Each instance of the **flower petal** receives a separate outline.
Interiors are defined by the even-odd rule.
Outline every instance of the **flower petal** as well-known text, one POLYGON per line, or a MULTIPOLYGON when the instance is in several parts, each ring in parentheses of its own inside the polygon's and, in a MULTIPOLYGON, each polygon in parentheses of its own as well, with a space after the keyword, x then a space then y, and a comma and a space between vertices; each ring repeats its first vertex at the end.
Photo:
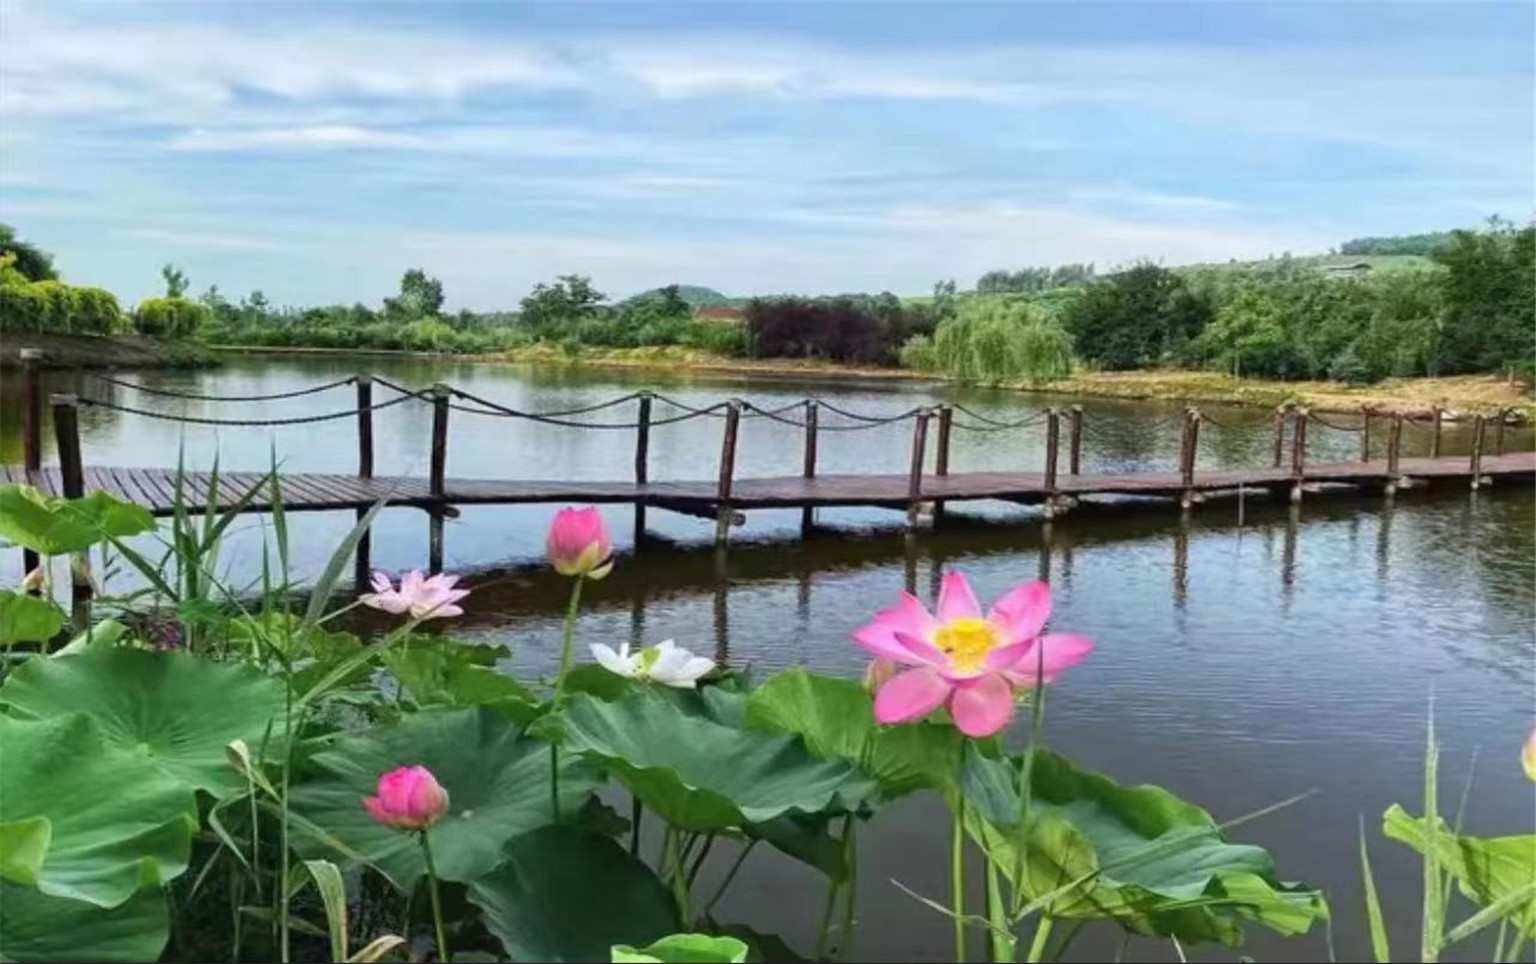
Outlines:
POLYGON ((1025 639, 995 648, 987 654, 984 665, 986 670, 994 672, 1005 669, 1014 668, 1033 651, 1037 643, 1032 639, 1025 639))
POLYGON ((963 573, 957 572, 945 573, 936 607, 936 614, 939 622, 945 623, 960 619, 978 619, 982 617, 981 607, 973 590, 963 573))
POLYGON ((902 631, 897 631, 894 635, 904 654, 902 661, 908 664, 927 665, 942 669, 951 667, 951 659, 944 651, 925 639, 912 636, 902 631))
POLYGON ((874 703, 874 713, 877 721, 884 724, 899 723, 924 717, 942 705, 951 692, 952 686, 934 668, 922 667, 903 672, 880 688, 874 703))
POLYGON ((895 638, 895 632, 901 631, 920 639, 927 639, 939 624, 918 599, 910 594, 903 592, 895 606, 877 612, 870 622, 853 631, 852 638, 857 645, 876 656, 881 656, 909 664, 914 662, 905 648, 895 638))
POLYGON ((599 664, 609 671, 621 676, 630 677, 634 676, 634 670, 627 658, 627 653, 617 652, 607 645, 598 643, 590 646, 590 652, 599 664))
POLYGON ((383 571, 374 571, 371 576, 371 587, 378 593, 387 593, 393 590, 393 584, 388 574, 383 571))
POLYGON ((1048 584, 1037 580, 1016 587, 997 601, 989 614, 989 621, 1002 632, 1010 643, 1031 639, 1039 635, 1051 615, 1051 592, 1048 584))
POLYGON ((1050 683, 1057 674, 1082 662, 1091 652, 1095 645, 1090 638, 1079 634, 1058 634, 1046 634, 1038 639, 1039 653, 1033 647, 1018 661, 1004 671, 1004 675, 1017 686, 1033 686, 1039 675, 1043 673, 1043 682, 1050 683))
POLYGON ((958 729, 967 735, 976 738, 991 736, 1005 727, 1011 718, 1014 710, 1013 690, 1001 675, 989 674, 956 687, 949 701, 950 712, 958 729))

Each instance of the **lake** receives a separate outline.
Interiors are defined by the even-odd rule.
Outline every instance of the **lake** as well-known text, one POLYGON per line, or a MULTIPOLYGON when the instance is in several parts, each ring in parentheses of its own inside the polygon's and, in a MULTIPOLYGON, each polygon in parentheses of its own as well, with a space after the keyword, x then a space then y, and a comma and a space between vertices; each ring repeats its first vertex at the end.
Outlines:
MULTIPOLYGON (((1309 497, 1298 507, 1260 497, 1209 502, 1182 520, 1176 510, 1122 505, 1085 508, 1050 522, 1021 506, 952 504, 944 527, 905 536, 900 513, 883 510, 820 510, 817 538, 799 541, 799 510, 751 512, 724 554, 713 549, 711 522, 650 509, 651 542, 630 553, 631 508, 603 508, 622 550, 613 576, 589 590, 582 640, 653 642, 667 639, 765 675, 792 664, 853 676, 865 662, 847 634, 907 586, 928 597, 944 569, 965 570, 985 600, 1043 574, 1054 584, 1056 628, 1093 635, 1098 651, 1053 687, 1046 736, 1052 745, 1125 783, 1158 782, 1227 820, 1310 790, 1308 799, 1235 830, 1234 838, 1270 847, 1284 875, 1328 890, 1339 959, 1368 956, 1358 873, 1357 820, 1364 815, 1396 947, 1416 947, 1419 864, 1406 849, 1378 837, 1379 813, 1395 800, 1417 812, 1424 729, 1432 692, 1443 749, 1444 799, 1452 807, 1477 760, 1465 818, 1471 832, 1489 836, 1530 831, 1533 796, 1516 759, 1531 722, 1536 498, 1527 487, 1309 497)), ((293 390, 367 369, 414 388, 442 381, 526 411, 576 408, 649 386, 694 406, 738 395, 769 409, 812 394, 875 416, 947 399, 1004 422, 1057 403, 1084 406, 1084 472, 1175 468, 1182 405, 964 390, 922 383, 790 380, 367 358, 237 359, 218 371, 132 373, 152 388, 242 396, 293 390)), ((542 535, 555 506, 467 508, 446 526, 446 566, 479 586, 453 633, 512 648, 511 672, 537 677, 555 665, 566 585, 542 567, 542 535)), ((81 419, 86 464, 175 465, 265 470, 274 456, 289 471, 352 471, 356 460, 355 428, 349 419, 285 429, 191 427, 88 407, 81 419)), ((947 823, 937 807, 915 800, 886 810, 862 835, 860 959, 941 958, 950 952, 948 923, 888 882, 942 899, 947 886, 947 823)), ((627 479, 633 467, 632 432, 581 431, 453 412, 448 473, 483 478, 627 479)), ((758 853, 717 914, 773 932, 808 954, 824 888, 790 861, 758 853)), ((283 401, 229 405, 152 397, 66 373, 50 373, 47 391, 74 391, 145 409, 209 417, 274 418, 349 409, 351 388, 283 401)), ((1208 405, 1200 467, 1267 464, 1273 442, 1269 411, 1208 405)), ((713 479, 720 445, 718 420, 697 420, 652 430, 651 479, 713 479)), ((905 472, 910 423, 822 436, 821 472, 905 472)), ((955 432, 951 470, 1040 469, 1044 434, 1039 425, 1006 433, 955 432)), ((376 414, 377 473, 426 474, 430 410, 412 402, 376 414)), ((758 419, 743 421, 737 476, 799 473, 802 435, 795 428, 758 419)), ((381 514, 373 538, 374 566, 396 571, 425 564, 427 527, 423 512, 393 508, 381 514)), ((291 517, 294 568, 312 576, 354 520, 351 511, 291 517)), ((1254 932, 1247 952, 1261 959, 1327 960, 1323 932, 1283 943, 1254 932)), ((20 462, 18 379, 8 377, 0 395, 0 459, 20 462)), ((253 576, 262 520, 238 522, 227 557, 238 579, 253 576)), ((1359 435, 1312 424, 1312 460, 1357 458, 1359 435)), ((1069 956, 1086 959, 1114 953, 1111 935, 1086 931, 1069 956)), ((1175 959, 1170 946, 1137 939, 1138 959, 1175 959)), ((1468 430, 1448 425, 1445 452, 1466 452, 1468 430)), ((1428 438, 1407 431, 1404 454, 1424 454, 1428 438)), ((1510 449, 1533 445, 1527 428, 1508 435, 1510 449)), ((633 405, 589 417, 627 422, 633 405)), ((18 573, 18 554, 8 550, 0 562, 18 573)))

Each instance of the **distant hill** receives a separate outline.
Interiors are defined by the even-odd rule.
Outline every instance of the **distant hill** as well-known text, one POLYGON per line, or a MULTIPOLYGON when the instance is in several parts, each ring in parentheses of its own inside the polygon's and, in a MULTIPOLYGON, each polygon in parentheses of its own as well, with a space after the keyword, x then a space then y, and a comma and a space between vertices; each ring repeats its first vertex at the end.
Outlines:
MULTIPOLYGON (((681 284, 677 286, 679 296, 694 308, 705 307, 730 306, 737 301, 716 290, 705 286, 681 284)), ((639 301, 659 296, 661 288, 653 288, 634 295, 627 301, 639 301)))
POLYGON ((1412 235, 1377 237, 1366 237, 1349 240, 1338 246, 1339 253, 1345 255, 1406 255, 1429 256, 1447 246, 1451 239, 1451 231, 1443 231, 1412 235))

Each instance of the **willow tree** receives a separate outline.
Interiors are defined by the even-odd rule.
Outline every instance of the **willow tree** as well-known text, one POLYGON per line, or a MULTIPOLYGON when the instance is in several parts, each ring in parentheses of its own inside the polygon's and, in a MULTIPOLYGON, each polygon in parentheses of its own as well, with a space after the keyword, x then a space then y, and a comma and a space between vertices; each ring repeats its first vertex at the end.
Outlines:
POLYGON ((1065 328, 1023 301, 988 298, 974 298, 963 301, 955 317, 940 324, 934 335, 933 355, 938 369, 958 379, 986 384, 1024 383, 1039 384, 1068 376, 1073 369, 1072 338, 1065 328))

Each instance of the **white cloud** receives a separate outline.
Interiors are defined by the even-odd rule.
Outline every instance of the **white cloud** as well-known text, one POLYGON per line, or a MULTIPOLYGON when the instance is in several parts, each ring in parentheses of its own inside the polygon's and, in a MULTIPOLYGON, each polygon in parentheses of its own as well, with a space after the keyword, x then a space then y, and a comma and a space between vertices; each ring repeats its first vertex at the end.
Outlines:
POLYGON ((127 236, 142 240, 154 241, 170 247, 189 249, 216 249, 254 251, 261 250, 275 251, 284 248, 281 243, 272 239, 242 235, 205 233, 147 228, 124 231, 127 236))

